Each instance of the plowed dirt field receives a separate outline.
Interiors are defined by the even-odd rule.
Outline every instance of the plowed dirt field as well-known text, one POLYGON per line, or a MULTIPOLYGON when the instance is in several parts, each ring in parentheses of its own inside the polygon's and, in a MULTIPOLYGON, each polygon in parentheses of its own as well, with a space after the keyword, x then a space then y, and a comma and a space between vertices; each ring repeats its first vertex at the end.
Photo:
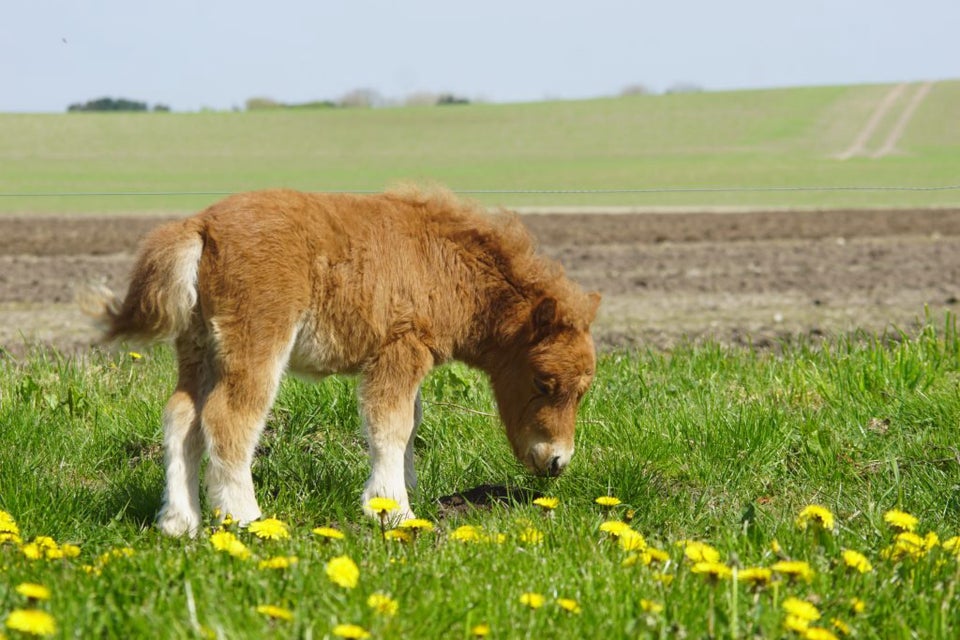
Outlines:
MULTIPOLYGON (((876 332, 911 328, 927 309, 938 320, 960 300, 960 209, 932 210, 828 211, 779 211, 724 213, 540 213, 523 215, 545 253, 560 260, 574 279, 604 295, 595 332, 601 347, 637 346, 669 349, 680 341, 710 338, 726 344, 750 343, 764 348, 800 336, 814 338, 860 330, 876 332)), ((8 357, 20 357, 38 343, 73 353, 88 347, 96 335, 72 302, 76 284, 96 279, 122 290, 139 238, 164 218, 122 217, 0 217, 0 345, 8 357)))

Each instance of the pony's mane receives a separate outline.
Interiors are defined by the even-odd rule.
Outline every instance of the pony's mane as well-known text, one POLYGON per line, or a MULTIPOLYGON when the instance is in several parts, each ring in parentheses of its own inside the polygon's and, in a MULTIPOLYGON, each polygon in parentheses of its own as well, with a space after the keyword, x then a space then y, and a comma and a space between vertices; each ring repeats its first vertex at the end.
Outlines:
POLYGON ((586 329, 593 317, 595 305, 579 286, 567 278, 561 263, 537 253, 537 241, 516 213, 501 208, 491 211, 475 201, 459 197, 445 187, 403 184, 388 191, 386 196, 420 209, 439 235, 447 237, 461 246, 477 260, 497 270, 513 289, 532 306, 545 296, 557 299, 561 317, 578 329, 586 329))

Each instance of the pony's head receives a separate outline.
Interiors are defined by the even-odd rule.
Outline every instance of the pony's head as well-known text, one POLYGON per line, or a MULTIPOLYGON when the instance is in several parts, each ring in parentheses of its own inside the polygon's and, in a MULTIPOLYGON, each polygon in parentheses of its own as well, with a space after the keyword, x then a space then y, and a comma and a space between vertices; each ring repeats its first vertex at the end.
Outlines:
POLYGON ((545 476, 558 476, 568 464, 573 454, 575 425, 578 406, 594 378, 596 360, 594 344, 588 329, 599 303, 599 294, 590 294, 579 313, 573 314, 567 309, 561 309, 554 297, 544 297, 535 306, 491 379, 499 410, 514 454, 532 473, 545 476))

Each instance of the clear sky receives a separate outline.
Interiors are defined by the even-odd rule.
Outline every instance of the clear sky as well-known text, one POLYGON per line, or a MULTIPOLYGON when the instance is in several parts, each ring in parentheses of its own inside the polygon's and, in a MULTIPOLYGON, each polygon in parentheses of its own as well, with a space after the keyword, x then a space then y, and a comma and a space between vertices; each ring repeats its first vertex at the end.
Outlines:
POLYGON ((398 101, 415 92, 445 92, 497 102, 616 95, 627 85, 640 84, 658 92, 678 83, 694 84, 709 90, 821 84, 851 84, 960 78, 960 0, 603 0, 581 1, 567 0, 397 0, 7 0, 0 9, 0 111, 62 111, 70 104, 108 95, 170 105, 174 110, 228 109, 258 95, 289 102, 339 98, 354 88, 370 88, 398 101))

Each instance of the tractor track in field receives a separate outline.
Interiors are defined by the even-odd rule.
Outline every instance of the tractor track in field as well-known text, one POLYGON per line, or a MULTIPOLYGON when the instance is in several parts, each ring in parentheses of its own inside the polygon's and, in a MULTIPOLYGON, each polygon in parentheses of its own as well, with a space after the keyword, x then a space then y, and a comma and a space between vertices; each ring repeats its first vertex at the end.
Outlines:
MULTIPOLYGON (((602 347, 651 347, 668 349, 685 340, 713 339, 725 344, 773 345, 782 339, 817 338, 860 330, 883 332, 896 327, 909 329, 928 308, 935 318, 956 307, 960 298, 960 208, 924 210, 759 211, 727 213, 544 213, 525 215, 524 220, 538 238, 543 252, 561 261, 574 279, 605 296, 594 331, 602 347)), ((11 357, 19 357, 37 343, 73 353, 87 349, 96 335, 73 303, 73 291, 80 282, 101 279, 115 289, 123 289, 139 237, 167 218, 129 217, 0 217, 0 346, 11 357)))

